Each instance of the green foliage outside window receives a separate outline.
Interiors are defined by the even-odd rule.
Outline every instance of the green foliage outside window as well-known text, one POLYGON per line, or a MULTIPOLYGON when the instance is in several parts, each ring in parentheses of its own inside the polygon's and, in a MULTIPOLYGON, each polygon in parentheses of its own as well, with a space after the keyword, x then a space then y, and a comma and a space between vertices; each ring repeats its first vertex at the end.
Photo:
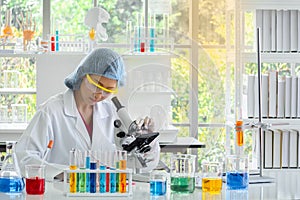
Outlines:
MULTIPOLYGON (((209 128, 209 123, 225 123, 226 118, 225 114, 226 68, 226 51, 225 47, 226 41, 225 13, 226 1, 214 0, 205 0, 200 2, 199 9, 199 17, 200 21, 199 26, 198 41, 196 41, 199 45, 199 66, 191 66, 198 71, 198 108, 199 116, 198 121, 202 124, 208 124, 207 127, 202 127, 198 129, 199 134, 198 139, 206 144, 206 149, 199 151, 200 160, 212 160, 222 156, 224 153, 225 131, 224 127, 214 128, 209 128)), ((177 55, 172 58, 172 87, 177 95, 172 101, 172 123, 189 124, 189 92, 191 91, 190 80, 190 52, 188 47, 176 48, 172 54, 177 55)), ((58 28, 61 34, 82 34, 87 36, 89 28, 84 25, 84 18, 87 10, 93 7, 92 1, 78 0, 65 1, 51 0, 51 18, 52 22, 51 33, 58 28)), ((129 0, 130 1, 118 0, 99 0, 98 5, 102 7, 110 13, 111 18, 108 24, 105 25, 109 38, 105 43, 126 43, 126 22, 129 21, 136 23, 136 14, 143 11, 143 1, 129 0)), ((172 9, 170 16, 170 36, 174 38, 175 43, 188 45, 192 42, 189 36, 189 5, 187 0, 170 0, 172 9)), ((41 7, 41 2, 38 7, 33 6, 29 7, 35 1, 15 1, 15 3, 6 5, 10 8, 20 4, 20 8, 24 10, 31 8, 33 14, 40 13, 41 7)), ((35 73, 31 67, 21 69, 23 74, 27 74, 32 77, 27 84, 28 87, 34 87, 35 73)), ((234 97, 233 75, 234 69, 233 65, 230 65, 230 81, 231 88, 230 95, 234 97)), ((181 136, 189 136, 189 129, 185 127, 180 127, 181 136)), ((37 21, 38 25, 38 31, 37 35, 41 36, 42 30, 42 22, 40 17, 37 21)), ((31 103, 30 117, 34 114, 35 99, 32 99, 31 103)), ((122 48, 115 48, 116 51, 122 52, 127 51, 122 48)), ((158 17, 158 26, 161 26, 162 19, 158 17)))

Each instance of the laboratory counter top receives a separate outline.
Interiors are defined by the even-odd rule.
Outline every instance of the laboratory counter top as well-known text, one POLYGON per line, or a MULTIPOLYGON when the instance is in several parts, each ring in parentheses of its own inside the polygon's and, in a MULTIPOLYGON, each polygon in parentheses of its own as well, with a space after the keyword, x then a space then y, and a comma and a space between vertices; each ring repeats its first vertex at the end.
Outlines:
POLYGON ((268 183, 250 184, 248 190, 243 190, 229 191, 225 189, 225 184, 223 184, 223 188, 221 194, 211 194, 202 192, 201 188, 196 188, 193 194, 175 194, 170 192, 170 188, 168 184, 167 195, 158 197, 150 196, 150 183, 133 182, 133 195, 128 197, 67 197, 64 192, 64 182, 46 182, 45 195, 27 195, 25 191, 19 196, 11 196, 0 193, 0 200, 7 200, 15 199, 26 200, 65 200, 100 199, 122 199, 145 200, 145 199, 156 200, 182 200, 217 199, 246 200, 260 200, 265 199, 269 200, 282 199, 300 199, 300 193, 299 187, 300 181, 300 173, 299 169, 286 169, 288 170, 279 169, 277 170, 268 170, 264 173, 270 177, 274 177, 274 182, 268 183))

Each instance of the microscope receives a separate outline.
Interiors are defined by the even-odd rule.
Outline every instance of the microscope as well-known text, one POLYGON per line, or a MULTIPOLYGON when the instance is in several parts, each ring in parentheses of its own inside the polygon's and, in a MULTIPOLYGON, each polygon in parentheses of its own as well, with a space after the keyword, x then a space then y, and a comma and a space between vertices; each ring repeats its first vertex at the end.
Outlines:
POLYGON ((145 126, 139 126, 136 120, 132 120, 129 114, 124 106, 120 102, 117 97, 114 97, 111 99, 117 110, 117 112, 119 119, 114 120, 115 133, 114 135, 115 139, 115 143, 118 149, 127 151, 128 157, 128 167, 132 168, 135 174, 140 173, 140 169, 147 167, 147 160, 144 156, 145 153, 151 150, 150 143, 160 134, 157 132, 150 132, 143 127, 145 126))

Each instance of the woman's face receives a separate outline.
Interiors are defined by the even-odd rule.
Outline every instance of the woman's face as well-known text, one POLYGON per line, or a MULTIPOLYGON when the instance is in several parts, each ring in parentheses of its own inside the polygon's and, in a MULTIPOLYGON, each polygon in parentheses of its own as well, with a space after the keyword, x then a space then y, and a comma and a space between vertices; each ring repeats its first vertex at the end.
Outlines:
POLYGON ((105 99, 112 94, 111 91, 115 91, 117 88, 117 81, 112 79, 107 78, 102 76, 96 75, 90 74, 92 75, 86 76, 84 77, 81 84, 80 91, 83 101, 87 104, 91 105, 95 105, 96 103, 105 99))

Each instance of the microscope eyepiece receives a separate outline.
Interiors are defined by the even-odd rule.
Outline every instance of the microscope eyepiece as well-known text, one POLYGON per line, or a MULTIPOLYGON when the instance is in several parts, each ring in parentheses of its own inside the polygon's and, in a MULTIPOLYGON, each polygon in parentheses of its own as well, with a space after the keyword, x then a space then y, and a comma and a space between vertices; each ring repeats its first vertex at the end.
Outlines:
POLYGON ((117 119, 114 121, 114 127, 116 128, 120 128, 122 124, 121 120, 117 119))

